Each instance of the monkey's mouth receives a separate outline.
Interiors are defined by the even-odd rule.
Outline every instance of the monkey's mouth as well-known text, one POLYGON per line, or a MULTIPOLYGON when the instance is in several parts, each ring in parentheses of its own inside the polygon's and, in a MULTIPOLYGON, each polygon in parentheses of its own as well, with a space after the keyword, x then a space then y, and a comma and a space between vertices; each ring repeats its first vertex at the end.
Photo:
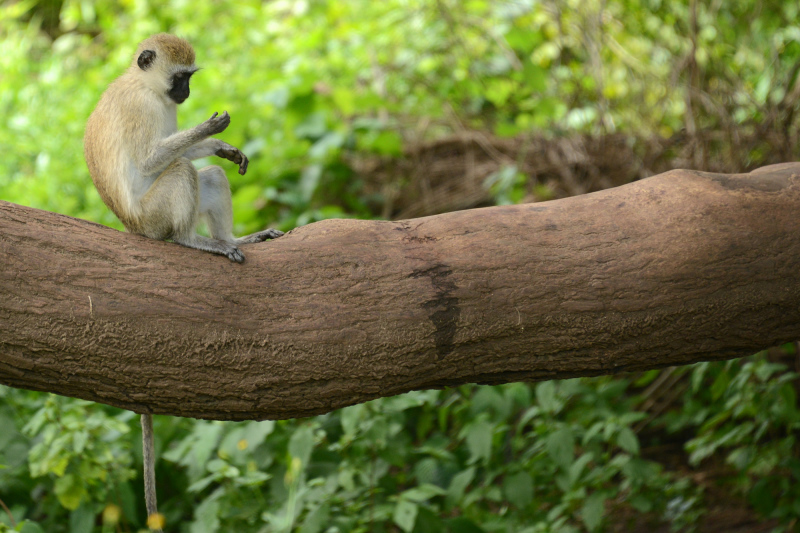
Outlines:
POLYGON ((177 104, 181 104, 188 98, 190 94, 189 90, 177 90, 173 89, 168 92, 169 97, 177 104))

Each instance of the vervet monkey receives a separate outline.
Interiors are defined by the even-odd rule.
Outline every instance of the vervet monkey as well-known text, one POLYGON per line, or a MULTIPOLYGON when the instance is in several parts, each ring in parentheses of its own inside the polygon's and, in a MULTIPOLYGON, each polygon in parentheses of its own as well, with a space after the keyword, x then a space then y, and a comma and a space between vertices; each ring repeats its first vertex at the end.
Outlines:
POLYGON ((230 122, 228 112, 214 113, 210 119, 188 130, 177 131, 177 105, 189 98, 189 80, 196 71, 194 50, 187 41, 168 34, 157 34, 140 43, 129 69, 108 87, 88 120, 84 140, 84 154, 93 181, 102 199, 130 232, 161 240, 169 239, 181 245, 223 255, 236 262, 244 262, 244 256, 237 246, 279 237, 282 232, 270 228, 238 239, 233 237, 232 207, 229 183, 221 166, 209 166, 197 171, 190 161, 215 154, 238 164, 240 175, 246 172, 249 160, 238 148, 212 137, 226 129, 230 122), (211 238, 196 235, 196 226, 201 219, 206 221, 211 238))
MULTIPOLYGON (((240 263, 246 259, 237 246, 282 236, 283 232, 269 229, 238 239, 233 237, 232 205, 229 183, 221 166, 209 166, 197 171, 190 161, 215 154, 238 164, 240 175, 246 172, 249 160, 238 148, 211 137, 226 129, 230 122, 228 113, 214 113, 211 118, 191 129, 177 131, 177 105, 188 99, 190 78, 198 69, 195 65, 195 53, 189 42, 168 34, 157 34, 140 43, 129 69, 108 87, 88 120, 84 140, 86 161, 93 181, 102 199, 130 232, 161 240, 169 239, 181 245, 227 256, 231 260, 240 263), (206 221, 211 238, 196 235, 196 226, 201 219, 206 221)), ((157 514, 154 462, 154 444, 151 414, 142 414, 145 497, 148 515, 157 514)))

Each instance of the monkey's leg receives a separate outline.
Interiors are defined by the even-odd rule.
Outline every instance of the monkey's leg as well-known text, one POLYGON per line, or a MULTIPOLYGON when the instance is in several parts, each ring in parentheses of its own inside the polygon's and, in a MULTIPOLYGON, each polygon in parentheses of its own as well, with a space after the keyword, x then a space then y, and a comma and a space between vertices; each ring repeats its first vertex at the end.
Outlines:
MULTIPOLYGON (((148 520, 152 516, 158 513, 157 508, 155 477, 155 464, 154 439, 152 415, 148 414, 141 414, 143 446, 143 460, 145 499, 148 520)), ((161 529, 155 529, 156 533, 163 533, 161 529)))
POLYGON ((198 221, 200 204, 198 172, 188 159, 180 158, 175 161, 162 173, 148 190, 140 202, 143 234, 149 237, 162 240, 170 238, 175 242, 184 246, 226 256, 233 261, 240 263, 244 261, 244 256, 234 243, 216 238, 210 238, 197 235, 195 229, 198 221))
POLYGON ((221 167, 215 165, 202 168, 198 171, 199 186, 199 214, 207 223, 209 232, 213 238, 232 243, 236 241, 233 235, 232 203, 229 183, 224 171, 221 167))
POLYGON ((229 183, 223 169, 217 165, 205 167, 198 172, 200 189, 200 214, 207 222, 210 234, 213 238, 222 240, 239 245, 260 242, 282 236, 283 232, 273 229, 268 229, 240 238, 234 238, 232 232, 233 223, 232 218, 232 204, 229 183))

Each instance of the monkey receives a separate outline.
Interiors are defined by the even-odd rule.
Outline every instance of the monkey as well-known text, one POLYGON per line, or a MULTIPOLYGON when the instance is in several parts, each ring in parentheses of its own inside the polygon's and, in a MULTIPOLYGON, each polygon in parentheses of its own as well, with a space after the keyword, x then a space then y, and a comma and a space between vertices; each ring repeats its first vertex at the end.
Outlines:
POLYGON ((150 37, 139 44, 129 68, 106 89, 88 120, 84 137, 84 155, 92 180, 102 199, 129 232, 160 240, 170 240, 184 246, 223 255, 238 263, 244 262, 245 256, 237 246, 279 237, 284 233, 270 228, 238 239, 233 236, 232 206, 229 182, 222 168, 215 165, 197 170, 190 160, 215 155, 237 164, 242 175, 247 171, 249 160, 240 149, 213 137, 226 129, 231 122, 227 110, 221 115, 215 112, 208 120, 188 130, 177 130, 177 106, 189 98, 189 80, 199 69, 195 65, 195 51, 187 41, 169 34, 162 33, 150 37), (205 220, 211 237, 200 236, 195 231, 199 220, 205 220))
MULTIPOLYGON (((250 161, 240 149, 213 137, 226 129, 230 123, 228 112, 215 113, 206 121, 188 130, 177 131, 177 106, 190 97, 189 81, 196 71, 194 50, 188 42, 173 35, 162 33, 150 37, 139 44, 129 68, 108 87, 88 120, 84 137, 84 155, 92 180, 102 199, 129 232, 160 240, 170 240, 184 246, 222 255, 237 263, 243 263, 246 257, 237 246, 279 237, 284 233, 270 228, 238 239, 233 237, 232 204, 229 182, 221 166, 210 166, 197 170, 190 161, 215 154, 236 164, 243 176, 250 161), (206 221, 211 237, 199 236, 195 230, 200 219, 206 221)), ((145 500, 148 517, 157 514, 153 426, 151 414, 141 414, 145 500)))

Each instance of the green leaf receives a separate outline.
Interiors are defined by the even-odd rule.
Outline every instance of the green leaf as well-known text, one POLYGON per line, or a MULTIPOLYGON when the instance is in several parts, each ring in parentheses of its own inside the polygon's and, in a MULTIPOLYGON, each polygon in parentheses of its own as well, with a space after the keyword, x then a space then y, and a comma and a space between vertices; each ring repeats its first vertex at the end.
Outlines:
POLYGON ((301 173, 300 188, 301 196, 305 202, 309 202, 316 191, 322 177, 323 167, 321 164, 313 164, 305 167, 301 173))
POLYGON ((119 503, 122 509, 123 515, 129 518, 136 517, 138 506, 142 497, 137 491, 135 494, 129 481, 124 483, 118 485, 117 489, 120 499, 119 503))
POLYGON ((637 387, 644 387, 648 385, 653 381, 659 376, 660 370, 650 370, 645 372, 637 379, 632 383, 637 387))
POLYGON ((76 509, 70 514, 70 533, 92 533, 96 515, 94 507, 91 503, 86 502, 76 509))
POLYGON ((692 370, 691 379, 691 387, 693 392, 698 392, 703 382, 705 375, 709 369, 711 363, 704 362, 694 366, 692 370))
POLYGON ((420 506, 419 508, 414 527, 414 533, 447 533, 445 529, 444 523, 440 517, 425 506, 420 506))
POLYGON ((72 474, 67 474, 56 480, 54 486, 54 491, 59 501, 66 509, 73 510, 77 509, 83 499, 87 494, 86 490, 81 479, 72 474))
POLYGON ((654 506, 652 501, 645 496, 641 494, 636 494, 628 500, 632 507, 642 513, 647 513, 651 511, 654 506))
POLYGON ((447 527, 451 533, 485 533, 485 530, 473 523, 472 521, 465 517, 457 517, 446 522, 447 527))
POLYGON ((479 461, 488 462, 491 456, 492 441, 494 428, 492 424, 484 420, 473 423, 468 432, 466 438, 467 447, 471 454, 470 461, 472 463, 479 461))
POLYGON ((217 422, 200 421, 195 423, 191 436, 183 440, 179 446, 162 454, 164 458, 173 461, 177 461, 188 468, 190 479, 196 479, 206 474, 206 464, 217 446, 224 426, 217 422))
MULTIPOLYGON (((622 471, 631 481, 634 486, 645 485, 651 480, 659 476, 660 468, 657 463, 650 462, 640 458, 628 458, 630 459, 622 464, 622 471)), ((622 455, 618 456, 622 461, 622 455)))
POLYGON ((529 90, 534 93, 539 93, 545 91, 547 88, 547 81, 550 77, 547 70, 526 60, 523 66, 523 73, 525 81, 529 90))
POLYGON ((547 436, 545 445, 548 454, 554 462, 565 470, 568 470, 574 459, 574 439, 572 431, 567 427, 563 427, 547 436))
POLYGON ((581 518, 589 531, 593 531, 597 530, 602 522, 605 510, 605 499, 600 493, 594 493, 587 498, 581 509, 581 518))
POLYGON ((215 458, 207 463, 206 467, 209 472, 216 473, 220 473, 228 469, 230 465, 226 460, 215 458))
POLYGON ((256 487, 262 485, 266 481, 272 478, 271 475, 264 472, 256 471, 248 471, 243 475, 236 478, 234 482, 237 486, 246 487, 256 487))
POLYGON ((20 522, 17 526, 16 530, 20 533, 45 533, 38 524, 27 520, 20 522))
POLYGON ((299 533, 319 533, 328 524, 330 513, 330 503, 324 503, 309 513, 306 517, 300 529, 299 533))
POLYGON ((461 500, 467 488, 474 478, 476 471, 475 467, 471 467, 453 476, 447 491, 447 502, 450 507, 457 506, 461 500))
POLYGON ((485 97, 497 107, 500 108, 504 107, 507 103, 509 99, 519 88, 518 84, 507 78, 496 78, 489 81, 485 91, 485 97))
POLYGON ((355 113, 356 109, 356 105, 355 96, 352 90, 338 87, 332 91, 332 97, 335 104, 344 115, 351 115, 355 113))
POLYGON ((544 40, 541 30, 528 27, 522 27, 514 26, 506 33, 504 37, 510 47, 524 52, 528 55, 538 45, 544 40))
POLYGON ((729 373, 723 369, 718 375, 711 387, 711 391, 712 399, 716 400, 720 398, 727 390, 731 380, 729 373))
POLYGON ((85 431, 78 431, 73 434, 73 449, 76 454, 82 454, 89 438, 89 433, 85 431))
POLYGON ((533 501, 533 481, 530 475, 526 472, 521 472, 505 477, 503 484, 503 489, 506 499, 520 509, 526 508, 533 501))
POLYGON ((418 506, 414 503, 404 499, 400 499, 395 507, 393 515, 393 520, 395 524, 407 533, 409 533, 413 530, 418 512, 418 506))
POLYGON ((776 500, 773 492, 775 487, 774 479, 770 478, 762 478, 753 486, 748 495, 748 500, 759 513, 764 516, 769 516, 772 511, 776 508, 776 500))
POLYGON ((38 434, 42 427, 47 421, 48 415, 48 411, 45 407, 37 411, 26 425, 22 428, 22 432, 27 435, 32 437, 38 434))
POLYGON ((406 490, 399 497, 409 500, 421 503, 426 501, 433 497, 443 495, 447 493, 443 488, 430 484, 423 484, 418 487, 406 490))
POLYGON ((787 421, 796 422, 800 419, 800 412, 797 407, 797 398, 794 386, 790 383, 784 383, 779 390, 779 398, 780 400, 775 407, 777 412, 787 421))
POLYGON ((568 473, 570 484, 571 487, 578 481, 586 465, 593 460, 594 456, 593 452, 586 452, 582 454, 569 466, 568 473))
POLYGON ((186 490, 191 493, 204 491, 203 490, 207 487, 215 480, 216 476, 214 475, 209 475, 195 482, 188 486, 186 490))
POLYGON ((15 423, 13 418, 3 413, 0 413, 0 428, 5 428, 0 433, 0 450, 4 450, 9 443, 20 435, 15 428, 15 423))
POLYGON ((213 495, 201 503, 195 510, 195 519, 191 524, 189 529, 190 533, 218 533, 221 523, 219 518, 220 504, 219 500, 213 495))
POLYGON ((539 404, 543 411, 548 412, 554 412, 557 410, 556 393, 555 384, 551 381, 546 381, 536 385, 536 397, 539 404))
POLYGON ((359 421, 366 415, 366 406, 363 404, 358 404, 342 409, 340 412, 340 421, 345 434, 355 436, 359 421))
POLYGON ((494 415, 491 420, 503 420, 508 418, 512 405, 508 398, 504 397, 498 387, 493 387, 483 386, 478 388, 471 401, 470 410, 476 417, 482 412, 486 412, 494 415))
POLYGON ((619 432, 617 436, 617 443, 622 449, 632 454, 637 455, 639 452, 639 442, 634 432, 628 427, 623 427, 619 432))
POLYGON ((279 109, 284 109, 288 104, 290 96, 290 91, 288 87, 284 86, 280 86, 270 91, 261 94, 259 98, 263 103, 272 105, 279 109))
POLYGON ((314 434, 312 428, 308 425, 303 425, 295 431, 289 441, 288 450, 292 457, 300 459, 303 465, 307 465, 309 461, 314 444, 314 434))
POLYGON ((402 149, 403 143, 402 138, 396 131, 386 130, 388 131, 383 131, 372 141, 372 148, 379 154, 383 155, 398 156, 402 154, 402 149))
POLYGON ((313 159, 317 159, 317 160, 326 158, 329 154, 334 153, 344 144, 345 137, 340 132, 330 132, 326 134, 313 144, 309 150, 309 156, 313 159))

